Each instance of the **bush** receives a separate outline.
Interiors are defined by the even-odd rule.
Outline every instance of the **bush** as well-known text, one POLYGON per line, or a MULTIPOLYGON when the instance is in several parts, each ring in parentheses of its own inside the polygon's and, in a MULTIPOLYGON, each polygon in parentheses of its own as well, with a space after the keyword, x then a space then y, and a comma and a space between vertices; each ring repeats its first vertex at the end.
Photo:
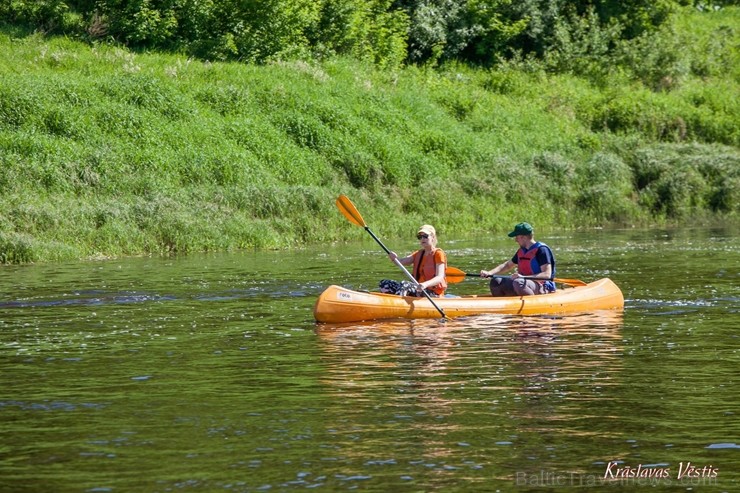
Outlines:
POLYGON ((689 52, 685 48, 685 41, 669 28, 665 28, 661 31, 645 33, 637 38, 627 41, 621 41, 615 55, 615 63, 625 68, 647 87, 655 91, 665 91, 673 89, 679 86, 689 74, 691 65, 689 52))
POLYGON ((631 196, 633 189, 632 173, 630 167, 616 155, 605 153, 597 153, 583 166, 579 167, 575 182, 576 198, 576 206, 581 214, 599 222, 607 221, 611 222, 624 223, 632 219, 637 215, 631 196))
POLYGON ((5 264, 30 263, 36 261, 36 255, 33 248, 33 238, 29 235, 12 232, 6 233, 0 230, 0 263, 5 264))
POLYGON ((594 8, 589 8, 584 15, 557 17, 554 23, 553 41, 545 53, 544 58, 547 67, 556 72, 576 74, 603 83, 607 80, 610 72, 613 68, 610 62, 610 53, 622 34, 623 27, 617 20, 607 24, 602 23, 594 8))
POLYGON ((608 95, 598 104, 592 124, 592 130, 597 131, 607 130, 621 134, 637 133, 643 135, 652 140, 674 142, 683 142, 689 137, 694 137, 695 128, 688 125, 687 120, 693 116, 692 109, 684 102, 675 98, 661 97, 648 91, 633 88, 633 89, 620 89, 608 95))
POLYGON ((576 166, 573 162, 565 158, 558 154, 548 152, 535 155, 533 158, 532 163, 541 175, 541 179, 546 181, 546 192, 548 199, 556 203, 562 203, 567 202, 568 197, 572 196, 572 189, 576 166))
POLYGON ((737 192, 730 190, 737 182, 739 174, 736 170, 740 167, 740 159, 732 153, 727 153, 720 147, 696 145, 678 147, 656 146, 642 149, 635 153, 630 164, 635 177, 635 182, 640 204, 650 209, 655 213, 671 218, 685 218, 700 212, 704 208, 709 207, 717 211, 732 213, 738 211, 737 192))

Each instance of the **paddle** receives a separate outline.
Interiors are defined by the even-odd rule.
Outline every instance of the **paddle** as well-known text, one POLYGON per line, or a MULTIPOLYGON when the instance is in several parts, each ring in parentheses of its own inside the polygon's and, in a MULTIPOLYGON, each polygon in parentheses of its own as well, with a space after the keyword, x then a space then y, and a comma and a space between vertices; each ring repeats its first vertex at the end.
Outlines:
MULTIPOLYGON (((477 273, 467 273, 455 267, 447 267, 445 273, 447 282, 452 284, 462 282, 466 276, 475 277, 484 277, 477 273)), ((553 278, 552 281, 572 286, 584 286, 588 284, 583 281, 576 279, 553 278)), ((541 280, 545 280, 547 279, 536 278, 532 276, 520 276, 526 279, 541 280)), ((510 276, 493 275, 488 277, 499 278, 509 278, 510 276)))
MULTIPOLYGON (((336 204, 342 214, 352 223, 364 228, 383 249, 386 253, 390 255, 390 251, 370 229, 366 224, 361 215, 357 209, 348 197, 344 195, 340 195, 336 201, 336 204)), ((419 283, 408 271, 398 259, 394 259, 394 263, 399 267, 414 285, 418 287, 419 283)), ((443 319, 446 318, 444 311, 436 304, 426 290, 422 288, 422 293, 442 316, 443 319)))

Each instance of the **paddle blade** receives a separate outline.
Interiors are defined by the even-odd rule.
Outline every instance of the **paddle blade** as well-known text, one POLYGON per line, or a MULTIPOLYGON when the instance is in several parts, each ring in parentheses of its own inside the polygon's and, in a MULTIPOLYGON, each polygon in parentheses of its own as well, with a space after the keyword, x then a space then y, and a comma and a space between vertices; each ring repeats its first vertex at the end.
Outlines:
POLYGON ((467 274, 463 271, 457 268, 453 267, 447 267, 445 270, 445 274, 446 280, 449 284, 453 284, 461 282, 464 280, 467 274))
POLYGON ((351 222, 355 224, 364 228, 366 225, 361 215, 350 199, 346 195, 341 195, 336 199, 336 204, 341 213, 351 222))
POLYGON ((588 284, 582 280, 574 279, 554 278, 553 281, 557 283, 560 283, 572 286, 585 286, 588 284))

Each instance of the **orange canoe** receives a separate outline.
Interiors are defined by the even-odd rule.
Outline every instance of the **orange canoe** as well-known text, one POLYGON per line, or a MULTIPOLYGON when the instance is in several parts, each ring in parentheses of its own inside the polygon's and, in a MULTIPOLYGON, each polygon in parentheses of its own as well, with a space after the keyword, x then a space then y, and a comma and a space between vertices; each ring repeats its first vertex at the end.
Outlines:
MULTIPOLYGON (((433 298, 449 318, 480 314, 503 314, 526 315, 570 314, 612 309, 622 309, 624 305, 623 294, 617 285, 607 277, 582 286, 561 289, 549 294, 532 296, 512 297, 498 297, 473 295, 456 297, 433 298)), ((408 297, 372 292, 360 292, 333 285, 327 288, 319 297, 314 308, 314 314, 316 321, 324 323, 341 323, 383 319, 403 319, 440 318, 440 314, 426 298, 408 297)))

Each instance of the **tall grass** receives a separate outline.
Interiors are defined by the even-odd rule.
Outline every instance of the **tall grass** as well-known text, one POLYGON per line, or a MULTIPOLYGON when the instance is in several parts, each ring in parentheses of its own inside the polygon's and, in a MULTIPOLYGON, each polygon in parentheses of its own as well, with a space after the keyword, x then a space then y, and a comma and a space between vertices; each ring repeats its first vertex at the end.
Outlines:
POLYGON ((605 87, 571 75, 550 75, 535 66, 484 70, 455 65, 434 69, 411 67, 398 71, 378 70, 344 58, 319 63, 287 62, 259 66, 198 62, 174 55, 136 54, 108 45, 87 46, 59 38, 0 33, 0 262, 32 262, 87 257, 252 248, 282 248, 359 238, 363 230, 349 226, 333 205, 338 193, 349 194, 374 228, 385 236, 406 235, 421 223, 434 223, 446 237, 478 231, 502 231, 525 219, 541 228, 682 221, 698 216, 737 221, 740 206, 739 95, 737 77, 688 78, 670 91, 657 92, 634 82, 605 87))

